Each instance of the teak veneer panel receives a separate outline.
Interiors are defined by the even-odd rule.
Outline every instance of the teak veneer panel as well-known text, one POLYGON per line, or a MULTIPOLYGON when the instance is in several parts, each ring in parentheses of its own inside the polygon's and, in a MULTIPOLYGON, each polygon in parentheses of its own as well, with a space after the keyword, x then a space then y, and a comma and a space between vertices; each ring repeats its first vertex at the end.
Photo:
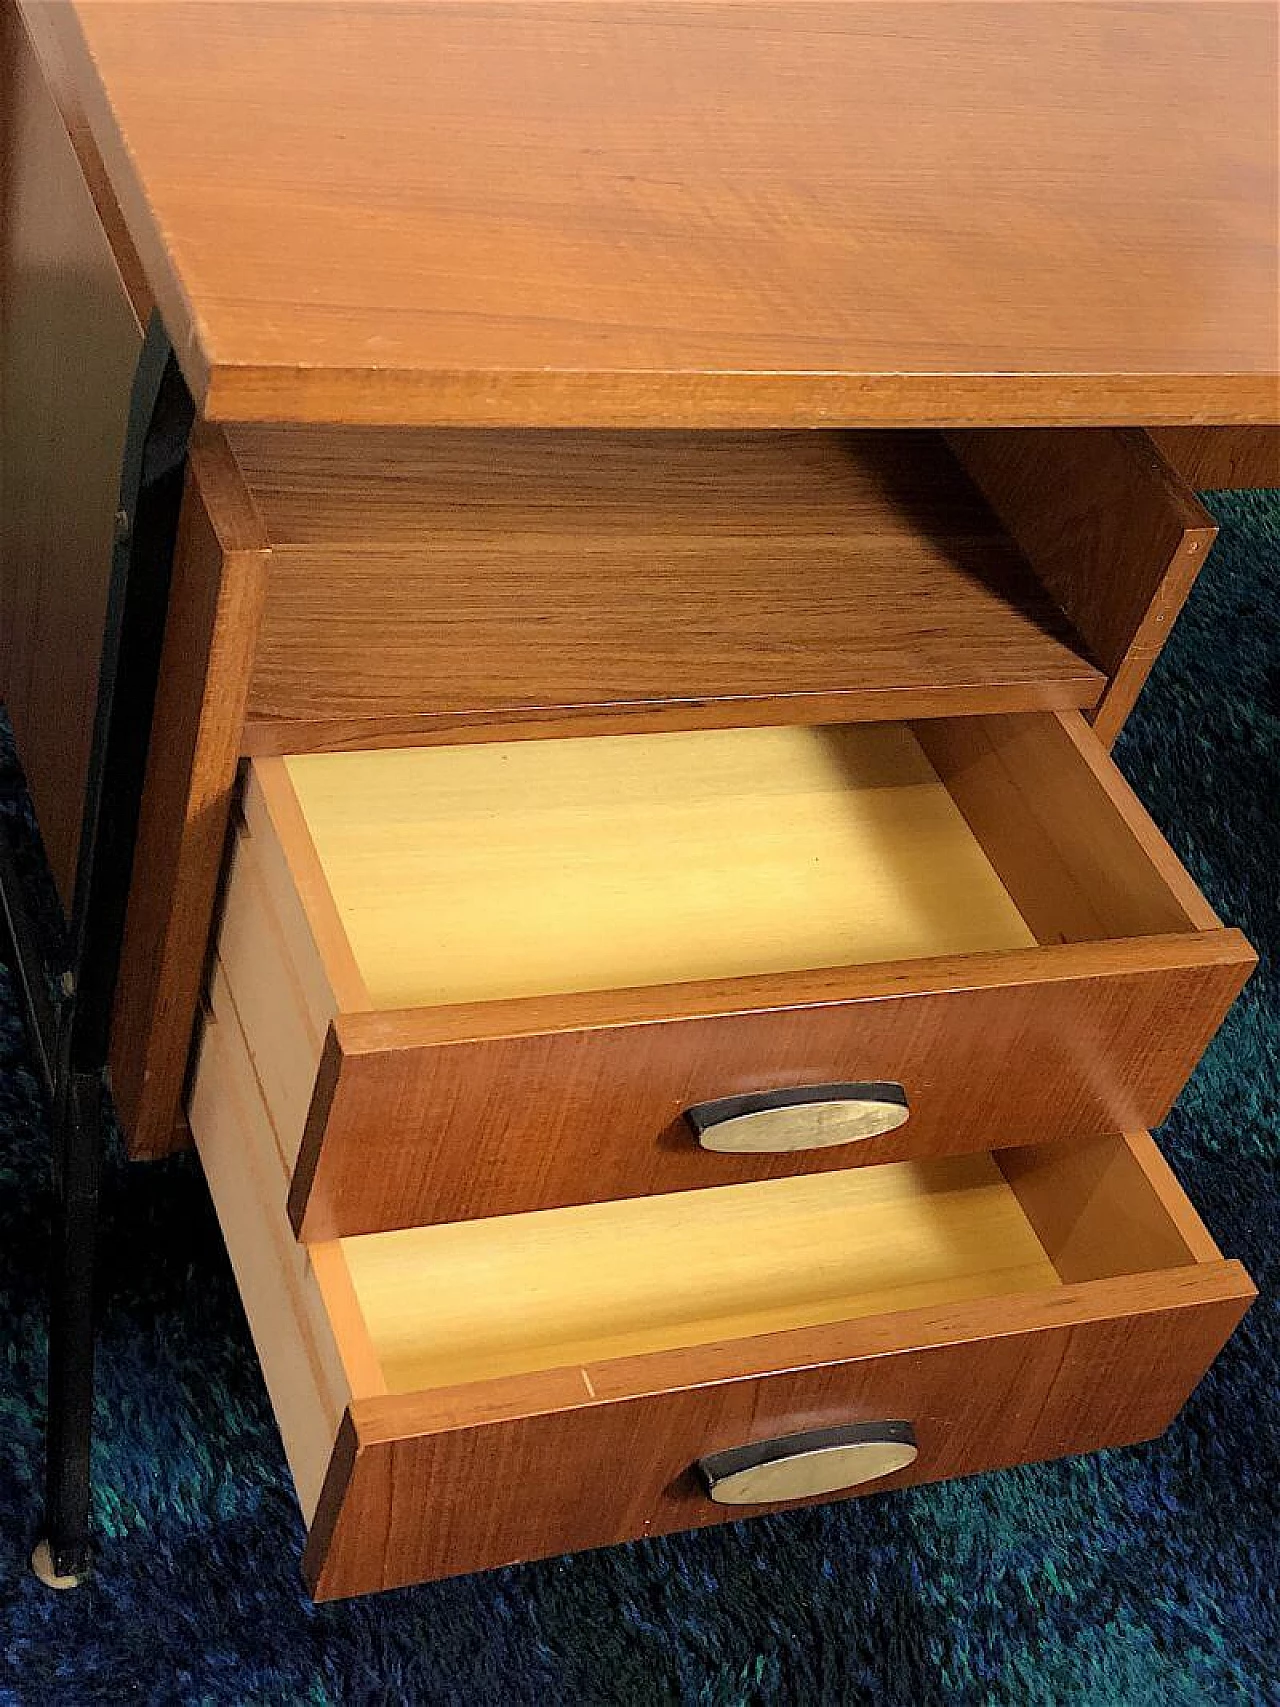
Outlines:
POLYGON ((76 0, 77 86, 119 202, 197 396, 211 418, 439 425, 828 425, 1265 421, 1277 418, 1275 12, 1265 5, 1001 5, 564 3, 387 5, 141 4, 76 0))
POLYGON ((268 1186, 279 1156, 225 982, 216 978, 191 1117, 311 1529, 304 1570, 321 1599, 742 1516, 708 1502, 691 1468, 704 1452, 853 1419, 909 1418, 917 1429, 921 1456, 908 1471, 873 1484, 876 1490, 1148 1437, 1168 1424, 1254 1294, 1239 1264, 1223 1262, 1149 1141, 1139 1136, 1085 1149, 1071 1174, 1056 1178, 1053 1152, 929 1164, 714 1192, 328 1244, 306 1254, 289 1243, 283 1215, 268 1186), (1057 1225, 1043 1225, 1042 1164, 1067 1216, 1093 1231, 1095 1280, 1063 1282, 1074 1261, 1057 1225), (760 1203, 761 1272, 732 1230, 743 1195, 760 1203), (333 1451, 318 1497, 316 1440, 328 1435, 333 1451), (871 1313, 813 1322, 842 1299, 871 1313), (813 1237, 826 1221, 842 1222, 843 1244, 813 1237), (590 1271, 580 1234, 589 1248, 610 1248, 590 1271))
POLYGON ((726 732, 259 761, 250 770, 218 950, 277 1127, 295 1222, 309 1239, 988 1148, 994 1142, 1096 1137, 1163 1118, 1254 962, 1240 934, 1223 930, 1093 737, 1077 717, 930 719, 916 725, 726 732), (713 1155, 697 1146, 682 1114, 693 1103, 745 1091, 858 1079, 894 1079, 908 1088, 910 1121, 895 1132, 850 1146, 776 1156, 713 1155))
POLYGON ((249 751, 368 745, 392 730, 440 740, 521 722, 536 734, 555 725, 623 718, 750 723, 1093 705, 1106 685, 1081 642, 935 433, 520 433, 345 431, 239 427, 229 437, 276 546, 249 708, 249 751))
POLYGON ((58 0, 6 0, 2 10, 27 37, 46 88, 58 110, 139 328, 145 326, 154 308, 155 301, 84 112, 75 72, 78 33, 71 7, 58 0))
POLYGON ((1110 745, 1130 711, 1217 535, 1216 523, 1144 431, 1088 429, 1065 433, 1040 430, 1017 433, 978 431, 950 433, 947 441, 1032 564, 1040 580, 1072 622, 1110 681, 1092 719, 1101 740, 1110 745))
POLYGON ((252 659, 265 591, 267 551, 261 524, 219 430, 198 423, 193 437, 178 532, 140 816, 110 1037, 111 1086, 115 1104, 135 1155, 160 1155, 171 1149, 207 953, 209 927, 234 791, 252 659))
POLYGON ((1112 1131, 1125 1116, 1165 1117, 1253 965, 1247 947, 1231 932, 1221 939, 1175 938, 1120 945, 1087 945, 668 989, 516 1005, 341 1017, 306 1081, 315 1088, 306 1128, 292 1128, 297 1157, 290 1202, 295 1223, 308 1238, 631 1195, 973 1150, 993 1136, 1071 1140, 1112 1131), (709 1154, 694 1142, 682 1112, 697 1102, 741 1092, 852 1079, 862 1074, 905 1084, 913 1109, 906 1127, 850 1147, 751 1157, 709 1154))
POLYGON ((341 1435, 304 1556, 304 1572, 316 1598, 323 1600, 787 1508, 723 1508, 708 1501, 691 1466, 703 1453, 852 1420, 914 1419, 921 1450, 915 1465, 867 1487, 874 1492, 1151 1438, 1169 1425, 1247 1308, 1253 1291, 1238 1264, 1220 1264, 884 1317, 512 1380, 507 1403, 520 1415, 486 1415, 495 1382, 444 1393, 356 1401, 341 1435))
POLYGON ((1161 452, 1195 490, 1226 489, 1280 488, 1280 425, 1251 427, 1183 427, 1155 429, 1151 436, 1161 452))

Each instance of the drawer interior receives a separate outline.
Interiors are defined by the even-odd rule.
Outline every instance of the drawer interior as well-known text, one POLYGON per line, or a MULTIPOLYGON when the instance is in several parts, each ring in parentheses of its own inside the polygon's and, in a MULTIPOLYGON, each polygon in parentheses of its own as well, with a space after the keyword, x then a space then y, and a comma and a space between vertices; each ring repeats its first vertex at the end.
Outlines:
POLYGON ((389 1391, 405 1392, 853 1318, 898 1309, 1054 1286, 1059 1279, 1011 1189, 989 1155, 878 1167, 357 1237, 340 1241, 359 1305, 389 1391))
POLYGON ((296 756, 256 765, 269 815, 292 827, 295 873, 308 864, 332 912, 328 954, 354 963, 359 1006, 390 1009, 640 986, 1212 928, 1217 922, 1079 718, 1030 714, 886 724, 723 730, 296 756))
POLYGON ((878 1167, 358 1237, 338 1242, 386 1390, 403 1393, 943 1304, 1051 1290, 1071 1281, 1102 1279, 1217 1258, 1206 1234, 1177 1228, 1122 1139, 1082 1153, 1065 1177, 1049 1153, 983 1155, 878 1167), (1056 1168, 1058 1205, 1046 1204, 1042 1167, 1056 1168), (1119 1176, 1104 1190, 1109 1169, 1119 1176))
MULTIPOLYGON (((1021 1202, 1022 1175, 1002 1173, 998 1157, 987 1155, 879 1167, 381 1234, 339 1241, 359 1309, 388 1392, 402 1393, 828 1323, 932 1305, 1050 1290, 1065 1283, 1053 1255, 1021 1202)), ((1135 1170, 1122 1211, 1091 1244, 1090 1280, 1195 1261, 1195 1251, 1171 1224, 1149 1245, 1124 1240, 1120 1231, 1149 1214, 1148 1185, 1135 1170)), ((1071 1215, 1076 1239, 1089 1244, 1076 1222, 1087 1211, 1094 1184, 1082 1165, 1071 1215)), ((1116 1151, 1099 1151, 1094 1172, 1114 1164, 1116 1151)))
POLYGON ((284 761, 373 1006, 390 1008, 664 983, 1029 944, 1031 935, 967 824, 907 726, 866 724, 831 728, 752 729, 305 756, 284 761))

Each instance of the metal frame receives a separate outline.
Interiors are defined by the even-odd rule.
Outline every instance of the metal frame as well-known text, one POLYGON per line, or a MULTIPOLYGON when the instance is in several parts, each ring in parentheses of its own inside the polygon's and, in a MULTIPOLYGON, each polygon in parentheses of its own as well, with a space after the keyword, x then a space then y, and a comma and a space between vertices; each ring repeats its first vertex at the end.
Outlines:
POLYGON ((50 1586, 75 1586, 89 1570, 96 1246, 99 1214, 99 1179, 107 1112, 107 1059, 112 1008, 120 958, 194 407, 159 317, 153 316, 145 337, 134 380, 125 445, 91 750, 85 792, 68 951, 50 952, 26 903, 7 827, 0 823, 0 907, 29 1039, 53 1124, 55 1197, 49 1330, 45 1534, 32 1563, 50 1586))

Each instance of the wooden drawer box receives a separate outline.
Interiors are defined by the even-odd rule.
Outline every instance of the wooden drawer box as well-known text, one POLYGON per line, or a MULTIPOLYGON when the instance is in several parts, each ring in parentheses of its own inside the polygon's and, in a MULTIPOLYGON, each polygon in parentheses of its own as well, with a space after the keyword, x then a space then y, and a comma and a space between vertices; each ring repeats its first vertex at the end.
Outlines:
POLYGON ((291 1215, 309 1240, 886 1161, 1133 1130, 1163 1118, 1254 961, 1239 933, 1223 930, 1092 736, 1076 715, 1032 714, 886 725, 720 731, 306 756, 251 767, 218 950, 292 1180, 291 1215), (696 1135, 685 1111, 722 1099, 853 1084, 889 1089, 832 1092, 767 1130, 742 1121, 696 1135))
POLYGON ((284 1166, 225 982, 217 975, 195 1076, 190 1115, 310 1531, 304 1571, 318 1598, 347 1595, 713 1522, 866 1486, 884 1489, 1146 1438, 1168 1425, 1253 1294, 1241 1266, 1223 1261, 1147 1136, 890 1166, 298 1246, 280 1207, 284 1166), (852 1449, 795 1455, 793 1437, 843 1439, 851 1424, 860 1436, 852 1449), (707 1477, 725 1472, 712 1499, 707 1477))

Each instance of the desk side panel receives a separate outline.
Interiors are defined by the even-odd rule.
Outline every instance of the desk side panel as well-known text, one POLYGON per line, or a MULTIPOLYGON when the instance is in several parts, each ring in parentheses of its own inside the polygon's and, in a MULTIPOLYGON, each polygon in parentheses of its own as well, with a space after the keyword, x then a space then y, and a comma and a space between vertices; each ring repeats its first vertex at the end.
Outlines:
POLYGON ((17 10, 3 11, 3 151, 0 155, 0 431, 0 691, 12 722, 46 850, 63 904, 71 910, 84 784, 91 743, 120 470, 133 374, 141 342, 139 324, 56 102, 17 10))
POLYGON ((262 611, 268 553, 260 525, 220 431, 198 423, 193 439, 178 539, 111 1037, 111 1083, 119 1117, 135 1157, 163 1155, 185 1137, 177 1124, 236 775, 250 674, 262 611))

